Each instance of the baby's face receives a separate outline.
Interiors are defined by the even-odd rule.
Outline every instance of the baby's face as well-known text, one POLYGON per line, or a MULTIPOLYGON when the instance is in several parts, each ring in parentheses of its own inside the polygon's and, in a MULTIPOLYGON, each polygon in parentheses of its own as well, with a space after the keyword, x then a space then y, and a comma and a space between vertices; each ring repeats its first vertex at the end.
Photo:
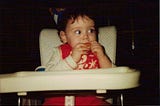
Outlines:
POLYGON ((86 16, 84 17, 80 17, 80 16, 75 20, 70 19, 67 24, 67 26, 65 32, 67 43, 71 45, 71 47, 73 47, 79 43, 86 43, 87 45, 91 44, 89 43, 96 40, 96 34, 95 25, 93 20, 86 16))

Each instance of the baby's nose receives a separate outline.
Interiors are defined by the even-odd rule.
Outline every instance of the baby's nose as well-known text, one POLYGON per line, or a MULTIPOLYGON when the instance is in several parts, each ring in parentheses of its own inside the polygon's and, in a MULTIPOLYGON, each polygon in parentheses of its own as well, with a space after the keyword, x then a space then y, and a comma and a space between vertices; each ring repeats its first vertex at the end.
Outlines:
POLYGON ((87 33, 84 33, 83 38, 84 39, 89 39, 89 37, 87 33))
POLYGON ((89 39, 88 35, 84 35, 82 40, 84 41, 82 42, 88 42, 89 40, 89 39))

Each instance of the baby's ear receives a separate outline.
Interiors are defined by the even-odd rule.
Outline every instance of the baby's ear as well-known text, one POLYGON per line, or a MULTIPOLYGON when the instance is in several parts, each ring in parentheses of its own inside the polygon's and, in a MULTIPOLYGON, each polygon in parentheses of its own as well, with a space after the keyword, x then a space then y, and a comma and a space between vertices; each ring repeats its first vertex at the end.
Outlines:
POLYGON ((62 43, 67 43, 67 39, 66 34, 64 31, 60 31, 60 39, 62 43))

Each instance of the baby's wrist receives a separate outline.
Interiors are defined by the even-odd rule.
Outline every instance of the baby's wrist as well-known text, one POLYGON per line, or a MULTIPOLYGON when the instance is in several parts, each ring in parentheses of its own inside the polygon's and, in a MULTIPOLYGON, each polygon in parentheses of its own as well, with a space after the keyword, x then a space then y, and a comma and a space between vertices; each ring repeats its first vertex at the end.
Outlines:
POLYGON ((97 58, 100 60, 101 59, 105 59, 106 57, 106 55, 104 54, 97 54, 97 58))
POLYGON ((75 59, 73 55, 72 56, 72 52, 70 55, 75 63, 78 63, 80 61, 76 59, 75 59))

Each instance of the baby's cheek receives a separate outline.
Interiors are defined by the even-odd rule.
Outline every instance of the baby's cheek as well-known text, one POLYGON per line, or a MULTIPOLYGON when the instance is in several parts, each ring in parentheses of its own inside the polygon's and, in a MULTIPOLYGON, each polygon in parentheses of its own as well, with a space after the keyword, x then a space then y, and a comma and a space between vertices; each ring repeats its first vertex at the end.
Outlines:
POLYGON ((93 41, 96 41, 97 39, 96 35, 93 35, 89 38, 93 41))
POLYGON ((88 40, 92 41, 96 41, 96 38, 94 37, 92 37, 88 40))
POLYGON ((79 41, 73 41, 71 44, 71 46, 72 48, 79 44, 79 41))

